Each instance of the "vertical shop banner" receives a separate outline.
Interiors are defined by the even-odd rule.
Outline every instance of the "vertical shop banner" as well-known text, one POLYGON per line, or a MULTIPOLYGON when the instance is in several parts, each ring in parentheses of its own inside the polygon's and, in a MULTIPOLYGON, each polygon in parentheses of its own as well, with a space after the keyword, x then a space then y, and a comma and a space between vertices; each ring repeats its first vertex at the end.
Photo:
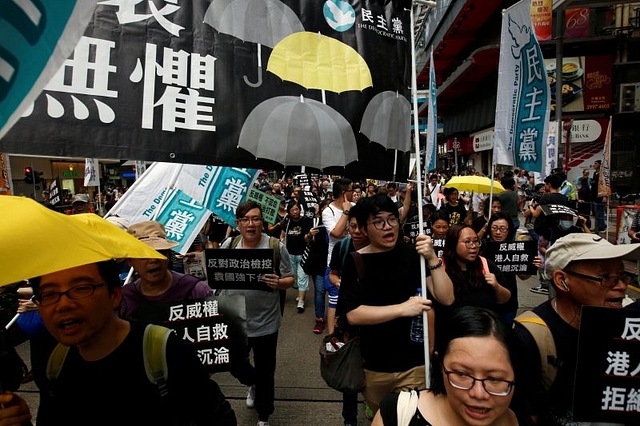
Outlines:
POLYGON ((612 95, 614 91, 613 80, 613 58, 610 54, 600 56, 589 56, 585 57, 584 75, 582 83, 584 90, 584 111, 609 110, 613 108, 613 102, 612 95))
POLYGON ((306 166, 326 173, 393 176, 395 153, 371 142, 358 130, 367 106, 382 92, 392 92, 407 101, 410 85, 409 0, 319 1, 304 0, 170 1, 100 1, 82 38, 39 96, 0 143, 0 151, 28 154, 113 158, 251 168, 277 169, 283 166, 306 166))
POLYGON ((557 166, 558 162, 558 151, 560 143, 559 140, 560 139, 559 135, 563 133, 558 131, 558 122, 552 120, 549 124, 549 129, 545 144, 544 156, 545 162, 544 169, 541 173, 541 179, 543 179, 550 175, 557 166))
POLYGON ((0 195, 13 195, 11 169, 10 164, 9 155, 5 153, 0 153, 0 195))
POLYGON ((607 130, 604 147, 603 158, 601 165, 598 182, 597 191, 598 197, 607 197, 611 195, 611 142, 612 121, 610 118, 607 130))
POLYGON ((548 132, 550 101, 550 90, 546 74, 544 60, 541 50, 532 29, 529 2, 523 0, 503 12, 498 77, 498 89, 495 124, 494 164, 513 165, 526 170, 541 172, 543 168, 543 148, 548 132))
POLYGON ((530 12, 532 24, 535 31, 535 34, 538 41, 547 41, 552 39, 552 24, 553 4, 553 0, 531 0, 531 8, 530 12))
MULTIPOLYGON (((71 53, 78 40, 83 33, 92 16, 97 0, 39 0, 35 1, 3 1, 0 10, 0 77, 0 140, 23 113, 28 114, 30 106, 53 75, 57 72, 64 61, 71 53)), ((7 152, 23 152, 16 149, 7 150, 7 152)))
POLYGON ((564 36, 566 39, 573 38, 581 38, 589 36, 589 28, 590 12, 589 8, 576 8, 565 10, 565 23, 564 36))

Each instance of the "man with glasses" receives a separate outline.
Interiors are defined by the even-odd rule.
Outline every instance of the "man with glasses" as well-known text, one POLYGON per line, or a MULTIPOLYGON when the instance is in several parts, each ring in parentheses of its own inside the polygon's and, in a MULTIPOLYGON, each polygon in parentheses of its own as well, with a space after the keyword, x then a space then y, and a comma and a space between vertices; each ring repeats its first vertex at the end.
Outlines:
POLYGON ((425 343, 411 341, 411 327, 412 319, 431 309, 431 301, 422 297, 416 297, 417 289, 421 288, 421 277, 420 256, 425 257, 428 274, 426 286, 430 295, 444 305, 450 305, 453 301, 453 286, 434 250, 430 237, 423 235, 418 236, 415 246, 399 241, 398 207, 386 194, 360 199, 355 217, 358 225, 369 239, 369 244, 346 257, 343 266, 340 284, 340 310, 345 312, 349 325, 359 327, 361 332, 361 346, 366 384, 363 396, 373 412, 377 411, 381 399, 390 392, 425 387, 425 343))
MULTIPOLYGON (((277 239, 275 239, 279 252, 279 260, 273 273, 263 275, 261 281, 273 290, 271 292, 255 289, 226 290, 228 294, 241 294, 245 296, 247 327, 248 349, 253 352, 254 365, 250 365, 248 353, 245 362, 242 366, 232 368, 231 373, 242 383, 249 386, 245 404, 250 408, 255 407, 258 414, 258 426, 268 426, 268 419, 274 410, 276 355, 277 351, 278 331, 281 324, 280 299, 279 290, 285 290, 293 285, 294 279, 290 258, 286 246, 277 239)), ((271 237, 263 232, 263 219, 261 207, 255 202, 247 201, 237 206, 236 213, 236 222, 241 236, 224 242, 221 248, 249 249, 268 249, 272 247, 271 237)))
MULTIPOLYGON (((45 380, 41 390, 37 421, 37 425, 87 425, 143 424, 166 425, 188 424, 201 425, 237 425, 235 414, 216 383, 209 379, 209 375, 193 350, 173 333, 169 333, 165 349, 167 378, 166 383, 167 394, 163 396, 158 386, 152 383, 145 372, 143 350, 145 327, 119 318, 117 309, 122 297, 122 288, 119 277, 119 268, 115 260, 84 265, 48 274, 31 280, 40 315, 47 329, 56 340, 69 349, 55 379, 45 380)), ((0 398, 0 424, 30 424, 28 407, 16 394, 2 394, 0 398)))
POLYGON ((515 331, 523 346, 523 354, 525 358, 525 379, 520 382, 525 391, 526 403, 517 407, 521 418, 537 418, 537 423, 547 425, 564 425, 572 423, 572 397, 574 386, 581 312, 582 306, 595 306, 621 310, 630 278, 625 272, 623 259, 640 259, 640 245, 613 245, 595 234, 575 233, 559 238, 547 252, 545 271, 545 276, 555 287, 556 297, 532 309, 537 316, 536 323, 549 329, 557 354, 550 356, 528 329, 516 319, 515 331), (548 371, 553 372, 546 377, 556 377, 544 384, 543 379, 548 371))

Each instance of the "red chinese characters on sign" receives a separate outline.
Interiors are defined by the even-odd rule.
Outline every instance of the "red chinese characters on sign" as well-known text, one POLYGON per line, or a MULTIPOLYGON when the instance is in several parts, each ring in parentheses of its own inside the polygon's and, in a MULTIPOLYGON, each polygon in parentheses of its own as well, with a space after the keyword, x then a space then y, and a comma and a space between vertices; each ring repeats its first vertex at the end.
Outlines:
POLYGON ((565 38, 572 38, 589 37, 589 8, 577 8, 575 9, 567 9, 565 12, 565 29, 564 34, 565 38))
POLYGON ((588 56, 585 61, 584 80, 584 111, 604 110, 611 109, 613 88, 612 79, 612 57, 608 55, 602 56, 588 56))

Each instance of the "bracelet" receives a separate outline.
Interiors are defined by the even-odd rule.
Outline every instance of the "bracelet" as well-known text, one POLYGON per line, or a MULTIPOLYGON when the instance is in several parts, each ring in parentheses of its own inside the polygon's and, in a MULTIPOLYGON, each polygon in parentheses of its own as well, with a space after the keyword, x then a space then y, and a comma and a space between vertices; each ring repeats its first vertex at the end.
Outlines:
POLYGON ((437 264, 432 266, 430 265, 428 265, 428 269, 430 270, 434 270, 440 268, 443 264, 442 259, 439 259, 437 264))

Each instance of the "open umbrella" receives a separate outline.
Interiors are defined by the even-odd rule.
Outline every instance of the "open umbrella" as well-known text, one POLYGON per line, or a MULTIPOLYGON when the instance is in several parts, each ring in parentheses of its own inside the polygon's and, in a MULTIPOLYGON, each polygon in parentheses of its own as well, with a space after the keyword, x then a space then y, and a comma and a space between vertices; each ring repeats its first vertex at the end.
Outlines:
POLYGON ((371 142, 376 142, 388 149, 394 149, 405 152, 411 150, 411 106, 408 100, 397 92, 391 91, 384 91, 375 95, 368 104, 362 118, 360 132, 364 134, 371 142))
POLYGON ((0 229, 0 258, 3 266, 0 270, 0 285, 7 285, 37 276, 91 263, 112 259, 133 258, 165 258, 161 254, 114 225, 96 215, 91 214, 68 216, 54 211, 29 198, 13 196, 0 196, 0 219, 4 225, 0 229), (48 241, 46 245, 35 245, 36 238, 39 242, 48 241))
POLYGON ((270 56, 267 69, 284 80, 296 83, 307 89, 319 89, 323 91, 327 90, 337 93, 353 90, 361 91, 373 85, 370 70, 365 60, 357 51, 346 44, 336 39, 311 32, 297 32, 286 37, 275 46, 270 56))
POLYGON ((213 0, 205 14, 204 21, 219 32, 231 35, 245 41, 257 43, 258 81, 252 84, 244 75, 244 82, 253 88, 262 85, 262 69, 261 44, 273 48, 280 40, 295 32, 304 31, 304 27, 294 12, 289 7, 279 0, 213 0))
MULTIPOLYGON (((443 186, 446 188, 453 187, 462 192, 486 193, 490 193, 492 182, 490 178, 479 176, 454 176, 443 186)), ((493 181, 493 193, 500 193, 506 190, 504 188, 498 181, 493 181)))
POLYGON ((239 138, 238 147, 248 151, 258 158, 264 158, 276 161, 286 166, 306 166, 322 169, 332 166, 345 166, 357 159, 357 149, 355 137, 351 126, 345 118, 331 107, 315 100, 292 96, 281 96, 268 99, 257 106, 249 115, 243 125, 239 138))

